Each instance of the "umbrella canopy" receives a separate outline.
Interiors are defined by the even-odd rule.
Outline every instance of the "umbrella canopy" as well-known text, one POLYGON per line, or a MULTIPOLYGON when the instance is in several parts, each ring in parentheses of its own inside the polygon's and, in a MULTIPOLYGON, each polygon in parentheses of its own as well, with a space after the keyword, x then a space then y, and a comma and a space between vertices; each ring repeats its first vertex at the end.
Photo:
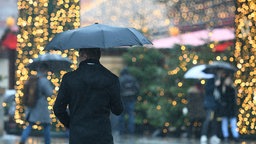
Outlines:
POLYGON ((144 35, 135 29, 133 28, 117 27, 100 24, 94 24, 92 25, 75 29, 62 32, 58 34, 46 45, 45 50, 65 50, 70 49, 91 48, 108 48, 124 46, 132 46, 137 45, 152 44, 144 35))
POLYGON ((48 65, 50 71, 54 72, 58 72, 62 70, 68 70, 72 69, 70 67, 72 63, 70 59, 60 56, 62 55, 55 54, 45 53, 47 54, 39 55, 39 57, 32 60, 34 61, 26 66, 31 70, 37 70, 40 64, 44 63, 48 65))
POLYGON ((209 79, 214 77, 214 74, 207 74, 202 71, 208 66, 204 65, 198 65, 196 66, 195 66, 191 68, 184 74, 184 78, 189 79, 209 79))
POLYGON ((208 73, 216 73, 216 69, 217 70, 221 69, 226 71, 229 72, 233 73, 237 71, 237 68, 232 65, 229 63, 222 61, 214 61, 214 62, 208 65, 207 66, 203 71, 203 72, 208 73))

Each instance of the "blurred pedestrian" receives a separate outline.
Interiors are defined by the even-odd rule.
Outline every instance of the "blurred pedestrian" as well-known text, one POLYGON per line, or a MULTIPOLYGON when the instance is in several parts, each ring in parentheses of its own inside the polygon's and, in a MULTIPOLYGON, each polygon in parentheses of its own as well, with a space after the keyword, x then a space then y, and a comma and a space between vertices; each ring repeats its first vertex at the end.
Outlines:
POLYGON ((197 137, 196 128, 197 128, 202 124, 205 117, 205 112, 203 103, 204 99, 204 90, 202 84, 198 80, 194 85, 189 88, 187 93, 188 95, 188 105, 187 103, 188 113, 189 123, 190 123, 187 130, 188 136, 188 138, 190 138, 195 134, 196 138, 197 137))
POLYGON ((17 49, 16 51, 17 43, 17 39, 18 29, 17 25, 8 25, 8 26, 4 32, 1 38, 0 39, 0 53, 5 53, 7 54, 3 54, 7 56, 9 65, 9 87, 10 89, 14 89, 15 83, 16 83, 15 78, 15 63, 17 56, 17 49))
POLYGON ((126 67, 120 72, 120 76, 119 78, 120 84, 121 96, 123 100, 124 106, 124 111, 121 115, 119 121, 120 127, 119 125, 120 131, 119 129, 120 134, 124 134, 127 132, 130 134, 134 134, 135 130, 135 114, 134 114, 136 99, 137 101, 137 96, 139 93, 139 84, 137 80, 134 76, 130 74, 127 67, 126 67), (128 116, 128 118, 126 121, 126 116, 128 116))
POLYGON ((220 99, 221 95, 219 87, 220 88, 223 84, 223 80, 224 80, 226 76, 226 72, 223 70, 219 69, 216 73, 214 78, 209 79, 206 81, 205 88, 205 92, 204 107, 206 111, 206 115, 205 119, 203 123, 200 141, 202 144, 207 143, 208 139, 207 137, 210 136, 210 143, 213 144, 219 144, 221 140, 220 139, 217 135, 217 125, 218 127, 217 121, 220 103, 220 99), (209 135, 208 133, 209 130, 209 135))
POLYGON ((27 117, 26 115, 26 119, 29 123, 29 124, 23 131, 21 137, 20 144, 25 144, 26 141, 30 134, 33 125, 39 122, 44 128, 44 134, 45 144, 49 144, 51 143, 50 136, 50 129, 51 127, 50 122, 51 122, 49 109, 48 108, 48 104, 47 97, 52 96, 53 92, 53 86, 51 82, 47 79, 48 66, 45 64, 41 64, 39 67, 37 76, 39 77, 38 82, 38 92, 37 90, 38 95, 36 103, 34 107, 27 107, 26 111, 27 117))
POLYGON ((221 122, 222 133, 224 138, 224 142, 228 142, 229 140, 229 133, 228 129, 229 125, 230 122, 231 130, 232 134, 235 141, 239 141, 239 134, 237 128, 237 111, 238 113, 236 98, 236 90, 233 84, 232 78, 231 75, 228 75, 224 81, 224 86, 223 84, 222 91, 223 95, 221 97, 221 101, 220 114, 222 117, 222 124, 221 122))
POLYGON ((111 112, 117 115, 121 114, 123 110, 123 107, 120 95, 120 88, 119 81, 118 77, 111 72, 102 65, 99 60, 101 56, 101 50, 98 48, 83 48, 79 50, 79 66, 77 70, 67 73, 63 76, 59 91, 53 108, 56 116, 65 127, 69 129, 69 144, 113 144, 113 138, 111 129, 110 116, 111 112), (67 112, 67 108, 69 109, 69 113, 67 112))

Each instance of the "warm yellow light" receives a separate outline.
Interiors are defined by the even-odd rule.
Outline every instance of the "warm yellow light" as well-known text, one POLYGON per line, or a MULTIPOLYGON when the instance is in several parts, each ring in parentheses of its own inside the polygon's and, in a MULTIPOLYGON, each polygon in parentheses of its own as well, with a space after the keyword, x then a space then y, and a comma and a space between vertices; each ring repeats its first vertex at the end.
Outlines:
POLYGON ((178 85, 178 87, 182 87, 183 83, 181 82, 179 82, 178 85))
MULTIPOLYGON (((65 4, 60 5, 54 4, 55 6, 53 10, 49 16, 48 1, 41 0, 37 1, 18 0, 17 4, 19 12, 19 18, 17 19, 17 23, 20 29, 19 29, 17 49, 18 58, 16 62, 18 70, 16 72, 17 81, 16 82, 16 89, 17 93, 15 96, 16 105, 16 109, 14 117, 16 122, 22 125, 26 124, 24 110, 24 108, 21 102, 23 95, 22 91, 25 80, 27 80, 29 75, 33 75, 37 74, 36 71, 29 71, 26 67, 27 64, 33 62, 32 59, 38 57, 39 54, 44 54, 45 52, 43 50, 48 41, 55 35, 60 25, 61 27, 61 31, 69 29, 78 28, 80 23, 80 12, 79 14, 80 6, 78 0, 69 0, 69 6, 65 8, 65 4), (64 19, 61 15, 61 13, 66 14, 64 19), (70 19, 70 24, 65 20, 70 19), (72 11, 69 7, 73 7, 72 11), (69 11, 69 15, 65 13, 69 11), (71 24, 76 23, 76 26, 71 24), (51 36, 49 31, 52 31, 51 36)), ((53 97, 48 99, 49 105, 48 109, 52 112, 52 106, 54 102, 58 88, 59 84, 59 78, 65 74, 64 70, 59 76, 49 72, 48 80, 49 78, 55 87, 56 86, 53 97)), ((70 56, 69 59, 76 59, 77 52, 71 51, 65 51, 66 56, 70 56)), ((52 122, 59 123, 56 119, 54 115, 51 113, 52 122)), ((41 131, 42 127, 36 125, 32 127, 41 131)), ((72 68, 76 68, 77 61, 74 61, 72 68)), ((51 2, 56 3, 56 0, 51 2)))
POLYGON ((157 105, 156 109, 159 110, 161 110, 161 106, 159 105, 157 105))
POLYGON ((255 101, 255 88, 256 90, 255 75, 256 71, 255 66, 255 58, 256 54, 255 47, 256 42, 255 35, 256 26, 252 24, 256 22, 256 20, 251 17, 256 14, 256 10, 249 7, 255 7, 256 3, 255 1, 237 1, 237 15, 235 21, 237 26, 236 33, 237 37, 236 40, 236 45, 234 53, 234 58, 230 58, 230 61, 236 61, 238 70, 236 74, 236 78, 235 83, 238 88, 238 102, 240 102, 241 107, 239 110, 240 113, 238 117, 238 124, 239 132, 243 134, 255 134, 255 116, 256 116, 255 112, 256 108, 255 101))

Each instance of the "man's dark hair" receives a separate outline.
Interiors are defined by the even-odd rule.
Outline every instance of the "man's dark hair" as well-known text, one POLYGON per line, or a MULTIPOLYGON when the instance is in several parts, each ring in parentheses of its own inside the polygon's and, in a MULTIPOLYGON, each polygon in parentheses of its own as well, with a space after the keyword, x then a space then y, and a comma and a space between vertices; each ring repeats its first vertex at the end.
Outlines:
POLYGON ((79 54, 86 54, 88 59, 95 59, 99 60, 101 56, 101 52, 100 48, 83 48, 79 49, 79 54))

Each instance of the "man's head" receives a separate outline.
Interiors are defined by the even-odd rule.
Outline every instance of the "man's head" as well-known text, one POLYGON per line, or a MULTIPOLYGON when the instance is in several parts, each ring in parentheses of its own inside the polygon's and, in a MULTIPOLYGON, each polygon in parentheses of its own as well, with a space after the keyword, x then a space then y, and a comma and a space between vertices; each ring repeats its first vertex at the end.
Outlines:
POLYGON ((94 59, 99 60, 101 56, 101 52, 100 48, 82 48, 80 49, 79 50, 79 60, 80 62, 85 60, 88 59, 94 59))

